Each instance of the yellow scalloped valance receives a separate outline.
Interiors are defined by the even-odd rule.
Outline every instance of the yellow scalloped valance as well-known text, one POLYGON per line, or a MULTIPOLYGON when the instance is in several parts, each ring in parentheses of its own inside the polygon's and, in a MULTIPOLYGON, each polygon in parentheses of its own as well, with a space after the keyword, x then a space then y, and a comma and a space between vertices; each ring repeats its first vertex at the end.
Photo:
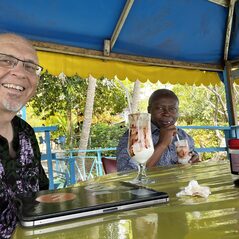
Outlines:
POLYGON ((111 79, 117 76, 119 80, 124 80, 127 78, 131 81, 140 80, 141 82, 145 82, 148 80, 153 83, 159 81, 164 84, 165 83, 177 84, 202 85, 200 84, 207 85, 213 84, 212 85, 220 84, 221 82, 217 73, 197 70, 193 70, 177 68, 145 65, 139 64, 129 63, 117 61, 97 59, 78 56, 62 54, 63 53, 54 53, 50 52, 38 51, 38 55, 40 64, 52 74, 57 75, 62 72, 69 76, 76 74, 84 78, 88 77, 90 74, 96 78, 104 77, 111 79))

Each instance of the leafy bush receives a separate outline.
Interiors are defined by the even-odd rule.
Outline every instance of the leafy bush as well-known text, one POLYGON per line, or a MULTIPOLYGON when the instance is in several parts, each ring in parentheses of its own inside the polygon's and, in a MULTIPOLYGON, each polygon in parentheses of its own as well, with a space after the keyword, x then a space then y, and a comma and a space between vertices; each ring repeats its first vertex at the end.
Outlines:
MULTIPOLYGON (((90 144, 89 148, 102 148, 117 147, 119 140, 123 134, 126 130, 127 129, 123 126, 125 125, 119 124, 109 125, 105 123, 98 123, 94 125, 93 125, 91 129, 91 133, 90 144)), ((107 155, 112 155, 112 153, 115 154, 115 152, 116 151, 107 153, 107 155)))

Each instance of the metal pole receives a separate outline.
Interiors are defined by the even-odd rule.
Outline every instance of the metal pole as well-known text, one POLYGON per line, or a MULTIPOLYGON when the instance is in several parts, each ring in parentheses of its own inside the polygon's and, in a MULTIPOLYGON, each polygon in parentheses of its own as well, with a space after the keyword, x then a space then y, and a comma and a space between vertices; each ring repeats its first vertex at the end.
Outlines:
POLYGON ((102 176, 103 174, 102 164, 101 157, 101 153, 102 149, 101 148, 97 150, 97 164, 99 171, 99 176, 102 176))
POLYGON ((111 40, 110 49, 111 47, 111 51, 117 39, 122 28, 127 17, 132 6, 134 2, 134 0, 127 0, 127 1, 124 8, 118 21, 113 33, 110 42, 111 40))
POLYGON ((223 73, 223 79, 225 87, 226 97, 227 101, 227 105, 229 124, 230 126, 238 124, 236 108, 235 102, 235 97, 233 87, 233 81, 231 77, 231 66, 230 62, 226 61, 226 64, 225 69, 223 73))
POLYGON ((47 160, 48 167, 49 183, 49 188, 50 190, 54 189, 54 181, 53 174, 52 157, 50 141, 50 133, 51 132, 47 131, 45 133, 46 148, 47 160))
POLYGON ((231 32, 233 20, 233 15, 235 6, 235 2, 238 0, 231 0, 230 2, 228 16, 227 25, 226 36, 224 50, 224 60, 226 61, 228 58, 229 45, 230 45, 231 32))

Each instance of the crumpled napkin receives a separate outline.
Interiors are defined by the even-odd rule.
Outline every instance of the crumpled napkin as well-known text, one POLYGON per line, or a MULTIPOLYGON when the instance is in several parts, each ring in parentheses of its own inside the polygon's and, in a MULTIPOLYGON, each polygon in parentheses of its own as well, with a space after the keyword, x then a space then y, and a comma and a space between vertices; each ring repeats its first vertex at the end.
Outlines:
POLYGON ((210 188, 205 186, 200 186, 196 180, 191 180, 188 185, 187 187, 186 187, 181 191, 176 194, 177 197, 184 196, 200 196, 206 198, 211 194, 210 188))

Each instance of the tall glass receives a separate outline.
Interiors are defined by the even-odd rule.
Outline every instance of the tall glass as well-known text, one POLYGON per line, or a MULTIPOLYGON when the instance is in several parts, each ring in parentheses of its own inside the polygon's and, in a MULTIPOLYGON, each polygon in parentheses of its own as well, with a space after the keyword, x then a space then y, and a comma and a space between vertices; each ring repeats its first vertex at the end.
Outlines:
POLYGON ((145 171, 145 166, 148 159, 150 158, 154 151, 154 148, 152 140, 151 131, 151 115, 148 113, 134 113, 128 115, 129 125, 128 149, 128 152, 131 158, 137 163, 138 167, 138 174, 136 178, 131 182, 134 183, 140 183, 144 184, 149 182, 150 181, 147 177, 145 171))

